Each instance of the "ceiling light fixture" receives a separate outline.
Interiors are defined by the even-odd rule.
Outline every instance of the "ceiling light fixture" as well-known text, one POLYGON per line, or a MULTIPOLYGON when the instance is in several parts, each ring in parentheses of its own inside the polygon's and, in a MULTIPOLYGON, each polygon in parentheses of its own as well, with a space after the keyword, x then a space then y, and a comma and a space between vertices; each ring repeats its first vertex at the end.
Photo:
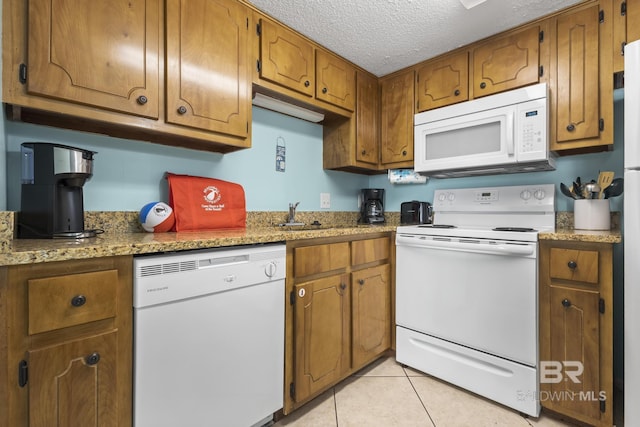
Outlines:
POLYGON ((324 114, 320 113, 295 105, 286 102, 281 100, 266 96, 260 93, 254 93, 253 105, 284 114, 304 120, 316 123, 321 122, 324 118, 324 114))
POLYGON ((460 2, 466 9, 470 9, 480 4, 485 2, 487 0, 460 0, 460 2))

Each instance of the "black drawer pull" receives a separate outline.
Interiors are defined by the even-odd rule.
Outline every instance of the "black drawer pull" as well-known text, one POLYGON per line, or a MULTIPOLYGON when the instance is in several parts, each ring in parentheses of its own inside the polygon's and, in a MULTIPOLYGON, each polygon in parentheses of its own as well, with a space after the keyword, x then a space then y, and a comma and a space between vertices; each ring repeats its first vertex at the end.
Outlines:
POLYGON ((575 270, 577 267, 577 262, 572 260, 573 261, 569 261, 567 265, 571 270, 575 270))
POLYGON ((178 114, 183 115, 187 113, 187 108, 183 106, 180 106, 177 110, 178 114))
POLYGON ((359 279, 358 282, 360 285, 364 285, 365 281, 364 279, 359 279))
POLYGON ((567 131, 572 132, 575 130, 575 126, 574 124, 570 124, 566 127, 567 131))
POLYGON ((329 91, 328 90, 325 86, 322 90, 322 93, 325 94, 329 91))
POLYGON ((309 87, 310 86, 310 82, 311 81, 307 80, 304 82, 304 86, 306 87, 309 87))
POLYGON ((85 360, 88 365, 96 365, 100 360, 100 354, 96 352, 94 352, 86 357, 85 360))
POLYGON ((486 87, 486 83, 485 82, 481 82, 480 84, 480 88, 483 89, 487 88, 486 87))
POLYGON ((567 299, 563 299, 565 300, 562 300, 562 305, 567 308, 571 306, 571 302, 567 299))
POLYGON ((454 96, 459 96, 460 94, 460 90, 456 89, 454 92, 454 96))
POLYGON ((71 301, 71 305, 75 307, 79 307, 83 306, 86 302, 86 297, 83 295, 76 295, 78 296, 74 296, 71 301))
POLYGON ((148 102, 148 98, 146 96, 142 95, 137 98, 137 102, 141 105, 143 105, 147 103, 148 102))

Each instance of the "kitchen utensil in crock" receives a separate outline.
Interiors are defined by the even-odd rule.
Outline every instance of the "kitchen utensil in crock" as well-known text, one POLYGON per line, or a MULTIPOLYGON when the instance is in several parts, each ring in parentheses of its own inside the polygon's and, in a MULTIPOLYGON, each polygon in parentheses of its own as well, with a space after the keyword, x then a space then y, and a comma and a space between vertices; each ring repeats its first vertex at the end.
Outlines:
POLYGON ((561 192, 566 196, 575 200, 578 199, 577 195, 572 192, 572 190, 563 183, 561 183, 560 186, 561 192))
POLYGON ((598 198, 603 198, 603 194, 605 189, 610 185, 614 178, 614 172, 610 171, 603 171, 599 173, 597 182, 601 189, 598 198))
POLYGON ((616 197, 622 194, 624 187, 624 183, 622 178, 614 178, 611 183, 604 191, 604 198, 607 199, 612 197, 616 197))
POLYGON ((592 181, 584 185, 584 192, 583 194, 585 199, 595 199, 599 198, 599 196, 601 189, 599 185, 594 181, 592 181))

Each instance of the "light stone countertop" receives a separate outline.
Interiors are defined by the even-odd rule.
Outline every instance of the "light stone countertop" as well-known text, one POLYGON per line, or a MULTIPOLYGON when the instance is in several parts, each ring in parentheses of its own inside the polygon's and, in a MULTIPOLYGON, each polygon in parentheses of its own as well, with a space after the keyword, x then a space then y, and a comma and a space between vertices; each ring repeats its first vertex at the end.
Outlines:
POLYGON ((617 230, 582 230, 570 228, 557 228, 555 232, 543 232, 539 234, 539 240, 573 241, 580 242, 605 243, 617 244, 622 242, 622 235, 619 229, 617 230))

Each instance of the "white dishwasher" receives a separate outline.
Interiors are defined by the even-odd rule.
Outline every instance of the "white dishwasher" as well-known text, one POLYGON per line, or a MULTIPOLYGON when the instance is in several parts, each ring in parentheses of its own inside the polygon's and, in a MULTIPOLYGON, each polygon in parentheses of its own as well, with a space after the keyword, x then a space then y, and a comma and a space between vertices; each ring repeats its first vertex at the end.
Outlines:
POLYGON ((265 245, 191 251, 134 258, 134 427, 206 427, 210 426, 245 427, 261 425, 270 422, 273 413, 283 407, 284 313, 285 244, 265 245))

